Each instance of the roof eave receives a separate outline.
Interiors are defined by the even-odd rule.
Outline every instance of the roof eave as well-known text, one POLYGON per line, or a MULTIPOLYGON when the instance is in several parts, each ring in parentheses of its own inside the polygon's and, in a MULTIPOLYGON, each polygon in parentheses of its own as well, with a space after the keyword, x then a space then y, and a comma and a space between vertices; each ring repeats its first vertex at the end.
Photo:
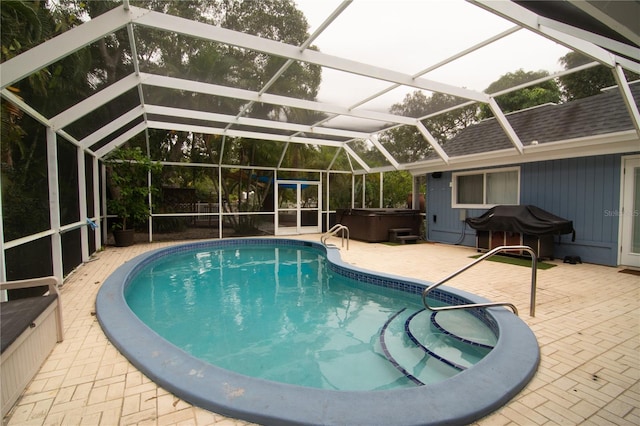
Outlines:
POLYGON ((459 156, 451 157, 449 164, 444 164, 438 159, 429 160, 405 166, 414 175, 435 172, 464 170, 478 168, 483 168, 542 161, 612 154, 640 152, 640 140, 634 129, 602 135, 598 135, 525 146, 523 155, 519 153, 513 148, 459 156))

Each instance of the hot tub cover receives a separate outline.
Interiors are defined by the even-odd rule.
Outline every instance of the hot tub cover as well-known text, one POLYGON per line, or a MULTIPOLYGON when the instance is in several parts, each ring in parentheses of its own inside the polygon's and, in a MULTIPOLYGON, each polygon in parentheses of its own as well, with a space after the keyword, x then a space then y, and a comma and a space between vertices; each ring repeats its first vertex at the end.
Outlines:
POLYGON ((572 233, 575 240, 575 233, 572 221, 557 216, 544 210, 532 205, 500 205, 492 208, 479 217, 471 218, 466 218, 466 223, 475 230, 513 232, 536 236, 558 234, 558 235, 572 233))

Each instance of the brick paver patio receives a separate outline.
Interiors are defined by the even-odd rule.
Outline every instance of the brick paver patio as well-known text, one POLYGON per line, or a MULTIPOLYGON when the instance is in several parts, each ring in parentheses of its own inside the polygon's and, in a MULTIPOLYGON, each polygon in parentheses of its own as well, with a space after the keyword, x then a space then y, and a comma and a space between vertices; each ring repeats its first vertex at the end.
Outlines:
MULTIPOLYGON (((448 284, 493 300, 514 302, 518 308, 521 318, 533 329, 541 348, 541 365, 535 377, 523 391, 501 409, 475 424, 480 425, 605 425, 639 425, 640 419, 640 276, 623 273, 617 268, 584 264, 572 265, 556 260, 554 268, 538 271, 538 283, 536 317, 529 317, 530 268, 486 261, 455 279, 448 284)), ((12 411, 4 420, 4 425, 244 425, 248 422, 232 419, 194 407, 157 386, 137 370, 109 343, 96 319, 94 309, 95 298, 100 285, 113 270, 136 255, 171 243, 150 243, 124 248, 107 247, 67 278, 62 289, 65 329, 65 341, 57 345, 12 411)), ((472 248, 429 243, 395 246, 350 241, 350 251, 342 250, 343 260, 361 267, 431 281, 439 280, 469 262, 476 252, 472 248)), ((320 236, 305 236, 317 242, 320 236)))

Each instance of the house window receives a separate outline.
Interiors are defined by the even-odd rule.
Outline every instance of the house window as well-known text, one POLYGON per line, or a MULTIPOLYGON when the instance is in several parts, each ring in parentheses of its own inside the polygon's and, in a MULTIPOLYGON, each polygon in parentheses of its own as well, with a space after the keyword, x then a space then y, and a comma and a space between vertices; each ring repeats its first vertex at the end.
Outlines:
POLYGON ((514 205, 519 204, 520 172, 520 167, 508 168, 469 172, 454 173, 452 181, 452 208, 488 208, 497 205, 514 205))

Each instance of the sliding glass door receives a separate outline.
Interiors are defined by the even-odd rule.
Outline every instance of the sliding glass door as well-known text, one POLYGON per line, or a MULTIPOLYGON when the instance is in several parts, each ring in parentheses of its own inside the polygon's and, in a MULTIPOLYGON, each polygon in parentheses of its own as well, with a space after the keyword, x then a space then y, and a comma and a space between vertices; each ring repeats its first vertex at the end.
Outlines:
POLYGON ((285 180, 276 180, 275 203, 276 207, 275 230, 275 235, 291 235, 313 233, 321 233, 321 186, 320 182, 285 180))

